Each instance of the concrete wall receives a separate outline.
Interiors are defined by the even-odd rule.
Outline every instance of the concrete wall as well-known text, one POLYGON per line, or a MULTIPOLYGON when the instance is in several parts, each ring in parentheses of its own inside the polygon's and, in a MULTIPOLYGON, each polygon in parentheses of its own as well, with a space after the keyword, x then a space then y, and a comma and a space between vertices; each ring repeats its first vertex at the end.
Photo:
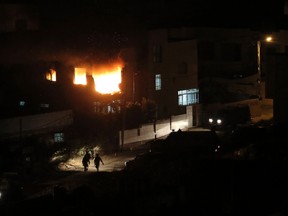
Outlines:
POLYGON ((0 138, 13 137, 17 137, 21 135, 34 134, 40 133, 44 131, 48 131, 56 128, 60 128, 69 125, 73 124, 73 113, 71 109, 66 111, 54 112, 27 116, 17 117, 6 119, 0 119, 0 138))
POLYGON ((167 135, 174 130, 175 131, 179 130, 179 129, 183 130, 187 130, 189 128, 188 123, 188 119, 187 114, 183 114, 181 115, 173 116, 169 119, 158 121, 154 123, 146 124, 141 126, 143 127, 139 128, 131 129, 124 131, 124 137, 123 142, 122 144, 121 130, 119 133, 119 145, 123 147, 131 143, 139 142, 144 141, 148 141, 157 138, 162 137, 167 135))

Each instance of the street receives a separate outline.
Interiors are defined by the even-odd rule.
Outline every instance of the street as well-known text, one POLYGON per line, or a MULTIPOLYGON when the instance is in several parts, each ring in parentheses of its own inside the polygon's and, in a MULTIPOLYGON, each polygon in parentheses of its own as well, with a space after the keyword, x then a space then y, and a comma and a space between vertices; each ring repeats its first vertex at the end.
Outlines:
POLYGON ((95 208, 104 210, 108 213, 142 214, 171 212, 176 213, 192 210, 208 214, 215 213, 221 215, 247 215, 248 213, 261 214, 268 212, 271 214, 281 212, 285 209, 286 199, 282 199, 287 191, 286 163, 269 161, 224 159, 219 158, 215 160, 203 159, 188 160, 183 158, 169 160, 162 163, 145 163, 143 167, 130 171, 122 172, 125 167, 125 162, 132 160, 138 155, 148 150, 147 145, 140 148, 126 149, 116 154, 105 154, 101 155, 104 165, 100 164, 100 169, 98 173, 91 160, 87 173, 81 164, 82 157, 72 158, 65 163, 61 163, 55 171, 46 173, 43 177, 35 179, 23 188, 26 198, 21 202, 9 206, 2 210, 9 210, 8 216, 19 210, 29 214, 38 213, 40 208, 44 215, 55 215, 55 213, 72 214, 85 214, 94 215, 98 213, 95 208))
POLYGON ((63 162, 59 164, 57 170, 52 172, 47 173, 39 178, 33 178, 36 180, 29 182, 23 190, 25 197, 30 198, 38 197, 42 196, 46 194, 54 193, 54 189, 57 185, 65 188, 69 190, 72 190, 80 185, 85 184, 90 184, 89 181, 95 177, 100 178, 103 176, 113 175, 114 171, 116 173, 124 170, 125 166, 125 162, 132 160, 139 154, 146 153, 148 149, 143 145, 139 147, 134 149, 126 149, 117 153, 105 154, 101 155, 104 165, 100 165, 98 174, 94 165, 93 159, 90 160, 90 164, 87 172, 84 172, 84 168, 82 164, 82 156, 71 158, 67 162, 63 162))
MULTIPOLYGON (((133 151, 127 150, 123 151, 116 154, 117 153, 106 154, 101 156, 102 159, 104 163, 104 165, 101 164, 100 167, 99 171, 104 172, 108 172, 119 171, 123 169, 124 169, 126 161, 131 160, 135 158, 137 154, 141 154, 141 153, 146 150, 142 149, 144 150, 131 150, 133 151)), ((64 163, 60 163, 58 167, 60 169, 58 170, 67 171, 84 171, 84 169, 81 160, 82 162, 82 157, 77 157, 79 158, 72 158, 68 161, 64 163)), ((90 159, 90 164, 88 168, 88 172, 96 172, 96 169, 93 162, 93 159, 90 159)))

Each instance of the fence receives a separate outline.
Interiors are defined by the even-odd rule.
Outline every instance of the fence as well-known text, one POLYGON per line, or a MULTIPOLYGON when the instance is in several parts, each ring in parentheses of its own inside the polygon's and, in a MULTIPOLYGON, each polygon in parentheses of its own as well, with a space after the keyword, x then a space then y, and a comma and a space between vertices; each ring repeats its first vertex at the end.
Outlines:
POLYGON ((72 110, 66 110, 68 111, 53 112, 27 116, 23 116, 0 120, 0 138, 8 138, 19 137, 25 135, 37 134, 49 131, 56 128, 61 128, 65 126, 73 124, 73 114, 72 110))
POLYGON ((190 127, 187 114, 183 114, 181 115, 173 116, 172 115, 170 119, 161 120, 157 121, 156 122, 143 125, 139 128, 125 130, 124 133, 120 131, 119 134, 119 144, 123 147, 121 148, 125 148, 125 145, 138 142, 147 141, 168 135, 170 132, 179 130, 179 129, 183 130, 187 130, 190 127), (124 135, 123 140, 121 136, 121 135, 123 134, 124 135))

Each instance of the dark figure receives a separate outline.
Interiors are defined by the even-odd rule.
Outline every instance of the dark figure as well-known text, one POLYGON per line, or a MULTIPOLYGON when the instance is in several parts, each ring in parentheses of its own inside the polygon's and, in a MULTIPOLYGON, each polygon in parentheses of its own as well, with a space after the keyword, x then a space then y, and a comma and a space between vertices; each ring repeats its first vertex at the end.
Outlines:
POLYGON ((99 155, 100 154, 96 154, 94 161, 94 162, 97 172, 99 171, 100 162, 101 162, 103 166, 104 164, 104 163, 102 159, 99 155))
POLYGON ((91 155, 90 155, 89 151, 86 151, 86 154, 84 156, 82 160, 82 164, 84 167, 84 171, 88 171, 88 167, 90 164, 91 155))

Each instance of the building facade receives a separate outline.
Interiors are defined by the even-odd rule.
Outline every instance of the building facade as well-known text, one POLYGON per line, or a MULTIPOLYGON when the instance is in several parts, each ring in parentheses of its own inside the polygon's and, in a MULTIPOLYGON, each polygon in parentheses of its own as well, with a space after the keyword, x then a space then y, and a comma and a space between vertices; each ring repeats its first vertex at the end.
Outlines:
POLYGON ((193 117, 199 119, 193 124, 200 124, 206 109, 212 104, 226 104, 234 102, 254 99, 260 101, 267 99, 273 99, 274 86, 272 77, 275 72, 275 61, 268 61, 278 53, 285 53, 287 48, 287 31, 278 31, 265 33, 249 29, 213 28, 169 28, 163 29, 150 30, 148 38, 148 66, 147 70, 149 75, 149 94, 153 100, 157 101, 157 111, 159 119, 186 112, 186 106, 192 106, 193 117), (270 42, 265 41, 268 36, 273 37, 270 42))

